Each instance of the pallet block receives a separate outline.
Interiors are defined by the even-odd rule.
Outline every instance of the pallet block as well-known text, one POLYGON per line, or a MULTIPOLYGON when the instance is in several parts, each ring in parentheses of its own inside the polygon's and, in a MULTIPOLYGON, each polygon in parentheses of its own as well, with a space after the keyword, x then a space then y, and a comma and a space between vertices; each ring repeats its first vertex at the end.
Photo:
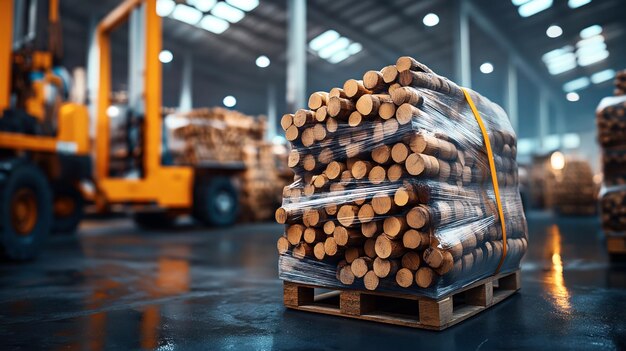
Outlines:
POLYGON ((501 274, 483 279, 445 297, 438 299, 434 299, 406 294, 356 290, 336 290, 315 295, 315 289, 325 288, 316 286, 284 281, 284 304, 288 308, 312 312, 417 328, 435 330, 443 330, 475 315, 504 300, 518 291, 521 287, 520 270, 511 273, 501 274))

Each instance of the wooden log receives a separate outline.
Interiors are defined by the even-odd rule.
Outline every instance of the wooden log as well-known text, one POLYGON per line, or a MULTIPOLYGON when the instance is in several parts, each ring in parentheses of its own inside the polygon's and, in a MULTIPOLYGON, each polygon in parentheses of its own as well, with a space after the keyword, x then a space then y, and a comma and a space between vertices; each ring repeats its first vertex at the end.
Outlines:
POLYGON ((409 226, 414 229, 420 229, 426 227, 430 222, 430 214, 426 206, 421 205, 414 207, 407 213, 406 217, 406 221, 409 226))
POLYGON ((407 56, 399 57, 395 64, 396 68, 398 72, 407 71, 415 71, 431 73, 433 72, 427 66, 423 64, 411 57, 407 56))
POLYGON ((303 109, 299 109, 295 114, 293 118, 293 125, 299 128, 304 126, 306 124, 313 123, 315 120, 315 115, 313 111, 303 109))
POLYGON ((383 259, 379 257, 375 257, 373 264, 373 270, 376 276, 380 278, 385 278, 389 276, 394 276, 399 268, 398 261, 394 260, 383 259))
POLYGON ((343 90, 345 94, 348 98, 357 99, 365 94, 371 94, 372 92, 365 88, 362 81, 358 80, 350 79, 344 83, 343 90))
POLYGON ((375 92, 380 91, 386 88, 387 84, 384 82, 382 73, 374 70, 370 70, 365 73, 363 77, 363 84, 365 88, 371 91, 375 92))
POLYGON ((370 171, 368 175, 368 179, 371 184, 376 185, 382 184, 385 181, 386 177, 386 171, 384 167, 377 165, 379 166, 374 166, 370 171))
POLYGON ((404 247, 408 249, 415 249, 422 250, 430 245, 430 235, 427 233, 415 230, 416 229, 409 229, 403 234, 402 239, 404 247))
POLYGON ((364 277, 367 272, 372 269, 373 265, 373 260, 370 258, 366 256, 362 257, 360 257, 354 260, 351 264, 351 270, 355 277, 360 278, 364 277))
POLYGON ((303 259, 306 257, 314 257, 313 248, 313 246, 312 246, 307 243, 301 243, 294 247, 292 252, 292 256, 299 259, 303 259))
POLYGON ((316 121, 321 123, 327 121, 328 114, 327 107, 326 105, 322 106, 315 111, 315 119, 316 121))
POLYGON ((286 131, 287 131, 288 128, 293 125, 293 119, 294 115, 292 114, 284 114, 281 119, 280 123, 283 130, 286 131))
POLYGON ((317 209, 311 208, 309 209, 305 209, 303 213, 303 224, 308 227, 313 227, 322 226, 324 221, 326 220, 326 212, 321 209, 317 209))
POLYGON ((318 242, 314 244, 313 251, 315 258, 319 260, 323 260, 326 256, 325 247, 325 243, 323 242, 318 242))
POLYGON ((363 116, 357 111, 354 111, 349 115, 348 120, 348 125, 351 127, 356 127, 360 125, 363 120, 363 116))
POLYGON ((432 268, 440 268, 443 263, 443 252, 437 248, 431 247, 429 247, 424 251, 423 256, 424 262, 425 262, 432 268))
POLYGON ((394 164, 389 167, 387 171, 387 175, 388 179, 392 182, 395 182, 400 180, 408 176, 408 174, 405 169, 404 165, 398 164, 394 164))
POLYGON ((366 94, 361 96, 358 100, 356 104, 356 108, 359 113, 364 116, 373 116, 377 115, 380 108, 382 104, 387 103, 394 103, 390 96, 386 94, 366 94))
POLYGON ((372 198, 371 203, 374 212, 378 215, 384 215, 395 211, 396 207, 393 201, 392 197, 385 192, 380 192, 375 194, 372 198))
POLYGON ((381 235, 376 238, 375 247, 375 251, 377 256, 384 259, 391 258, 397 258, 401 256, 405 253, 405 249, 400 242, 391 239, 386 235, 381 235))
POLYGON ((362 246, 357 246, 355 247, 347 247, 344 254, 346 262, 348 263, 352 263, 353 261, 359 257, 365 256, 365 253, 362 246))
POLYGON ((383 82, 389 84, 394 83, 396 80, 398 76, 398 71, 395 65, 390 65, 383 68, 380 73, 382 74, 383 82))
POLYGON ((390 164, 392 160, 391 157, 391 149, 388 145, 382 144, 378 145, 377 145, 372 149, 371 154, 371 158, 377 163, 381 165, 386 165, 390 164))
POLYGON ((310 95, 308 102, 308 107, 312 110, 316 110, 323 106, 327 103, 329 96, 328 92, 323 92, 319 91, 321 92, 316 92, 310 95))
POLYGON ((415 281, 418 286, 422 288, 428 288, 435 284, 436 280, 436 273, 431 268, 422 266, 417 271, 415 277, 415 281))
POLYGON ((380 105, 380 106, 378 110, 378 116, 384 120, 388 120, 394 117, 396 112, 396 107, 393 103, 389 102, 385 102, 380 105))
POLYGON ((353 273, 352 272, 351 265, 348 264, 340 268, 338 273, 340 282, 345 285, 351 285, 354 283, 355 277, 353 273))
POLYGON ((355 230, 346 228, 341 226, 336 226, 333 235, 338 246, 351 246, 362 243, 365 238, 361 235, 360 231, 355 230))
POLYGON ((329 99, 327 107, 327 112, 329 116, 338 118, 343 119, 348 118, 351 112, 355 110, 355 105, 352 101, 348 99, 344 99, 337 97, 333 97, 329 99))
POLYGON ((414 279, 414 272, 406 268, 401 268, 397 271, 396 276, 396 283, 401 287, 406 288, 410 287, 413 283, 414 279))
POLYGON ((363 278, 364 285, 367 290, 373 291, 377 289, 379 284, 380 280, 376 275, 374 271, 371 270, 367 272, 363 278))
POLYGON ((323 228, 324 233, 328 235, 332 235, 334 232, 336 226, 335 222, 331 220, 324 223, 323 228))
POLYGON ((366 237, 371 238, 383 232, 382 226, 382 222, 380 221, 369 221, 371 222, 362 223, 361 226, 361 233, 366 237))
POLYGON ((318 228, 309 227, 305 229, 303 234, 303 238, 306 243, 313 244, 317 242, 323 241, 326 239, 326 235, 322 230, 318 228))
POLYGON ((396 89, 395 89, 391 95, 392 100, 395 105, 400 106, 403 104, 408 104, 414 106, 420 106, 423 102, 423 98, 419 92, 415 89, 411 87, 401 87, 396 89))
POLYGON ((292 225, 288 225, 286 231, 288 240, 290 244, 294 245, 298 245, 302 239, 303 233, 305 228, 303 225, 299 224, 294 224, 292 225))
POLYGON ((327 237, 324 243, 324 249, 327 256, 335 256, 344 251, 342 250, 344 249, 340 249, 335 240, 334 237, 327 237))
POLYGON ((410 183, 407 182, 400 187, 395 191, 393 200, 396 205, 402 207, 408 205, 416 205, 419 201, 418 193, 416 187, 410 183))
POLYGON ((401 260, 401 264, 402 268, 406 268, 414 272, 418 270, 421 264, 421 261, 420 256, 417 252, 413 251, 408 251, 402 256, 401 260))
POLYGON ((395 144, 394 144, 391 151, 391 156, 394 162, 398 164, 401 164, 405 162, 409 154, 409 149, 406 144, 400 142, 395 144))
POLYGON ((351 169, 351 173, 354 178, 358 180, 362 179, 370 172, 374 165, 370 162, 368 161, 358 160, 352 165, 351 169))
POLYGON ((349 205, 344 205, 340 206, 337 215, 337 219, 341 225, 345 227, 349 227, 356 223, 355 219, 357 219, 357 215, 359 210, 359 206, 349 205))
POLYGON ((389 238, 393 239, 397 239, 401 238, 401 235, 409 229, 405 216, 400 216, 396 217, 386 217, 383 223, 383 228, 384 232, 389 238))
POLYGON ((416 176, 436 177, 439 173, 439 165, 436 158, 428 155, 423 154, 411 153, 407 158, 405 162, 405 168, 410 175, 416 176))
POLYGON ((364 243, 363 248, 366 256, 372 258, 372 259, 376 257, 375 244, 376 246, 376 239, 372 238, 368 238, 364 243))
POLYGON ((277 244, 277 249, 279 254, 282 255, 287 253, 291 248, 291 244, 287 238, 288 237, 282 236, 278 239, 277 244))

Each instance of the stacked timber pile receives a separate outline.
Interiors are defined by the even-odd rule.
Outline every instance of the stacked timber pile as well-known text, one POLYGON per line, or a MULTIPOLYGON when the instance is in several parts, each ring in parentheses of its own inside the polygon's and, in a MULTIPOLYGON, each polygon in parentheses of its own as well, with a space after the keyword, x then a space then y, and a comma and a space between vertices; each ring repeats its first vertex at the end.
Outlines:
POLYGON ((288 161, 295 174, 295 182, 284 190, 283 206, 276 211, 276 221, 286 224, 285 233, 278 241, 280 278, 288 281, 318 286, 404 292, 431 297, 438 297, 484 277, 517 269, 527 246, 527 228, 519 194, 516 158, 516 136, 504 111, 497 105, 473 91, 467 91, 482 118, 493 155, 506 229, 506 241, 502 230, 485 140, 463 90, 454 83, 436 74, 413 58, 403 56, 396 63, 380 70, 366 72, 361 80, 349 79, 342 87, 311 94, 307 108, 282 117, 281 124, 293 147, 288 161))
POLYGON ((262 140, 266 127, 265 119, 245 115, 237 111, 217 107, 198 109, 166 117, 173 123, 167 123, 174 127, 169 129, 168 148, 174 158, 174 163, 180 165, 199 165, 206 163, 244 162, 242 151, 246 145, 262 140))
POLYGON ((251 221, 258 221, 271 219, 274 212, 281 204, 281 200, 280 195, 284 186, 290 183, 293 179, 293 175, 289 181, 281 179, 276 162, 276 158, 273 143, 260 141, 246 146, 243 151, 243 161, 246 167, 242 177, 241 201, 242 209, 242 220, 251 221))
POLYGON ((593 179, 593 172, 589 163, 584 160, 569 159, 562 170, 554 171, 554 176, 548 178, 547 189, 551 189, 552 202, 555 210, 560 214, 567 215, 595 215, 597 212, 597 190, 596 185, 593 179))
POLYGON ((602 150, 603 187, 601 197, 602 225, 607 234, 626 232, 626 70, 616 73, 615 84, 615 96, 603 98, 596 111, 598 134, 598 141, 602 150))

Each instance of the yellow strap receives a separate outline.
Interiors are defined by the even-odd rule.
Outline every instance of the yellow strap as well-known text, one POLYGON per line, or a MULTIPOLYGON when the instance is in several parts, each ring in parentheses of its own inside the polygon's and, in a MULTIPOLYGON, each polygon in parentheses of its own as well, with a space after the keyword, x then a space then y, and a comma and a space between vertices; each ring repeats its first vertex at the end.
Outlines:
POLYGON ((481 130, 487 153, 489 165, 490 166, 492 182, 494 190, 499 216, 502 231, 503 245, 503 252, 495 273, 496 275, 500 270, 502 265, 507 254, 506 232, 506 228, 500 195, 494 159, 489 137, 487 131, 480 115, 467 89, 462 88, 464 95, 481 130))

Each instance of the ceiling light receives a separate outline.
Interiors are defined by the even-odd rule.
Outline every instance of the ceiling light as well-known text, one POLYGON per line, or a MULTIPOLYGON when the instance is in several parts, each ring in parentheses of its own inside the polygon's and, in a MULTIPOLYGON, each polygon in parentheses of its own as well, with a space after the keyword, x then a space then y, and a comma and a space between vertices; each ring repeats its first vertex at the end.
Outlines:
POLYGON ((265 68, 269 66, 270 64, 270 60, 267 56, 263 55, 260 55, 256 60, 256 65, 261 68, 265 68))
POLYGON ((219 2, 212 8, 211 13, 216 16, 220 18, 224 19, 232 23, 238 22, 245 17, 245 13, 237 8, 229 5, 224 2, 219 2))
POLYGON ((113 105, 112 105, 108 107, 106 111, 108 117, 109 116, 111 118, 115 118, 119 116, 120 112, 120 110, 117 106, 113 105))
POLYGON ((206 30, 216 34, 220 34, 227 30, 230 26, 229 22, 211 15, 206 15, 199 24, 200 27, 206 30))
POLYGON ((599 25, 594 25, 587 27, 580 31, 580 37, 583 39, 589 38, 598 35, 602 33, 602 27, 599 25))
POLYGON ((600 43, 604 43, 604 37, 601 35, 597 35, 580 40, 576 43, 576 47, 579 48, 581 47, 594 45, 600 43))
POLYGON ((586 88, 590 83, 589 79, 586 77, 582 77, 575 79, 564 84, 562 89, 566 92, 571 92, 582 89, 586 88))
POLYGON ((360 43, 354 42, 348 47, 348 49, 347 50, 350 55, 354 55, 362 51, 362 46, 360 43))
POLYGON ((573 9, 576 8, 583 6, 591 2, 591 0, 568 0, 568 6, 573 9))
POLYGON ((531 0, 513 0, 511 1, 513 5, 518 6, 519 6, 526 3, 531 0))
POLYGON ((173 0, 159 0, 157 1, 156 10, 157 14, 162 17, 165 17, 171 14, 176 4, 173 0))
POLYGON ((177 20, 193 25, 197 24, 203 16, 202 12, 192 7, 181 4, 177 4, 172 14, 172 17, 177 20))
POLYGON ((230 108, 235 106, 237 102, 236 98, 233 96, 229 95, 229 96, 224 97, 223 102, 224 106, 228 107, 230 108))
POLYGON ((350 45, 350 40, 344 37, 341 37, 329 45, 318 51, 318 55, 322 58, 327 59, 337 52, 346 48, 350 45))
POLYGON ((546 35, 551 38, 556 38, 562 35, 563 33, 563 31, 561 27, 556 25, 551 25, 546 31, 546 35))
MULTIPOLYGON (((567 133, 562 136, 562 144, 564 148, 572 149, 577 148, 580 146, 581 140, 580 136, 578 134, 574 133, 567 133)), ((575 93, 571 93, 577 95, 579 95, 575 93)))
POLYGON ((492 64, 488 62, 486 62, 480 65, 480 71, 485 74, 488 74, 493 72, 494 68, 492 64))
POLYGON ((615 71, 612 69, 607 69, 593 74, 592 76, 591 74, 591 82, 595 84, 599 84, 612 79, 615 77, 615 71))
POLYGON ((433 13, 429 13, 423 17, 423 24, 429 27, 432 27, 438 24, 439 22, 439 16, 433 13))
POLYGON ((173 59, 173 55, 171 51, 167 50, 162 50, 159 54, 159 61, 163 63, 168 63, 172 61, 173 59))
POLYGON ((227 3, 231 5, 247 12, 251 11, 259 5, 259 1, 257 0, 226 0, 227 3))
POLYGON ((553 0, 532 0, 525 3, 518 7, 518 12, 521 17, 529 17, 547 9, 551 7, 553 3, 553 0))
POLYGON ((329 62, 335 64, 340 62, 346 59, 352 55, 347 51, 349 50, 342 50, 334 54, 329 58, 328 59, 329 62))
POLYGON ((558 151, 555 152, 551 154, 550 161, 551 165, 554 170, 561 170, 564 168, 565 164, 565 158, 564 154, 558 151))
POLYGON ((588 66, 594 64, 603 60, 609 57, 609 52, 605 50, 601 51, 595 53, 582 56, 579 56, 577 61, 580 66, 588 66))
POLYGON ((192 5, 199 10, 203 12, 207 12, 213 8, 217 2, 216 0, 187 0, 188 3, 192 5))
POLYGON ((310 41, 309 48, 315 51, 318 51, 324 47, 338 39, 340 37, 339 33, 333 30, 327 30, 327 31, 319 35, 310 41))
POLYGON ((578 93, 574 92, 571 92, 566 94, 566 99, 571 102, 574 102, 579 101, 580 97, 578 93))

